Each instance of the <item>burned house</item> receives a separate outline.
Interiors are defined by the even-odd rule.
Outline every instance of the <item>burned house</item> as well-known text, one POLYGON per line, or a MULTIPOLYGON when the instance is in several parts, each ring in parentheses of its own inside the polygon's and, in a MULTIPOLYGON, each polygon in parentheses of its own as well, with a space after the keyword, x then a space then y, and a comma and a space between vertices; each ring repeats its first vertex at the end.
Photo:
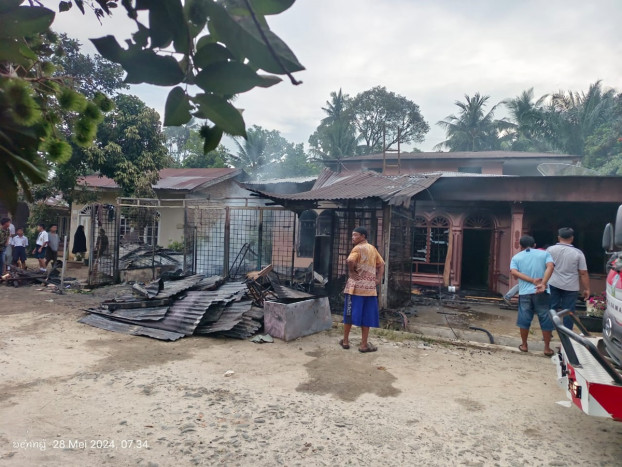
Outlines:
POLYGON ((516 282, 509 276, 509 263, 512 255, 519 251, 518 239, 525 233, 533 234, 540 246, 555 243, 557 228, 570 224, 577 232, 575 244, 586 253, 594 291, 602 289, 604 253, 600 248, 602 227, 610 221, 622 196, 622 184, 619 177, 579 176, 512 176, 441 172, 405 175, 381 175, 372 171, 344 171, 336 173, 326 169, 310 191, 296 194, 276 194, 254 189, 257 195, 270 199, 296 213, 298 218, 297 258, 307 254, 312 259, 314 271, 328 279, 328 286, 338 292, 347 270, 345 260, 350 250, 350 232, 358 225, 365 225, 370 232, 370 242, 377 246, 387 263, 381 298, 381 306, 394 306, 410 294, 412 286, 454 287, 482 293, 504 293, 516 282))

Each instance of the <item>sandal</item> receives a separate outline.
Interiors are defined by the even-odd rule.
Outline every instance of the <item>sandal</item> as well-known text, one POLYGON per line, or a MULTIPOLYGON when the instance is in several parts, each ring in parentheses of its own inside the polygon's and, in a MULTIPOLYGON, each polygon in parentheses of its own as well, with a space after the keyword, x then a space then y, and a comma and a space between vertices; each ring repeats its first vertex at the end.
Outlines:
POLYGON ((551 357, 556 354, 555 353, 553 350, 551 350, 548 352, 544 351, 544 355, 548 357, 551 357))
POLYGON ((377 351, 377 347, 372 344, 368 342, 366 347, 364 348, 360 348, 359 346, 359 352, 364 353, 373 352, 377 351))
POLYGON ((344 342, 342 338, 339 342, 339 345, 344 349, 348 349, 350 348, 349 344, 344 344, 344 342))
POLYGON ((528 352, 528 348, 527 347, 523 347, 522 343, 521 345, 518 346, 518 349, 522 352, 528 352))

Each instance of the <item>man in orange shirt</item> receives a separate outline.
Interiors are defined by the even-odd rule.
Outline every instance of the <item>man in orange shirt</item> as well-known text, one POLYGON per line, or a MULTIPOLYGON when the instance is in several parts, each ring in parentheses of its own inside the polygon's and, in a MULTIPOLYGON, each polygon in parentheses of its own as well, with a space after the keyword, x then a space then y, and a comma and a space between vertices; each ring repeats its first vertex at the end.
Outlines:
POLYGON ((367 241, 367 230, 363 227, 356 227, 352 233, 352 242, 354 246, 347 260, 349 276, 344 291, 344 338, 338 342, 342 348, 349 349, 349 334, 353 324, 361 327, 362 335, 361 344, 359 348, 359 352, 373 352, 377 350, 375 346, 367 341, 370 327, 379 327, 379 316, 376 286, 380 284, 384 273, 384 261, 374 246, 370 245, 367 241))

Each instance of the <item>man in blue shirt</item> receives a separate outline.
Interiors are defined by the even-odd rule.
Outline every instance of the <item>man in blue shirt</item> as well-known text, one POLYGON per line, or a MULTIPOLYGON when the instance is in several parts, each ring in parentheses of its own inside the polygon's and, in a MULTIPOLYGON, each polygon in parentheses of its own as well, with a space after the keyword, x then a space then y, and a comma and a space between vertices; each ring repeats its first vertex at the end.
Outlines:
POLYGON ((519 302, 517 324, 519 328, 522 342, 518 349, 523 352, 528 352, 527 340, 531 323, 535 314, 537 313, 544 340, 544 354, 551 357, 554 353, 550 346, 554 326, 549 313, 549 307, 550 301, 548 283, 554 269, 554 261, 550 254, 546 251, 535 249, 535 242, 532 236, 526 235, 519 240, 522 250, 511 259, 510 269, 512 276, 519 279, 519 302))

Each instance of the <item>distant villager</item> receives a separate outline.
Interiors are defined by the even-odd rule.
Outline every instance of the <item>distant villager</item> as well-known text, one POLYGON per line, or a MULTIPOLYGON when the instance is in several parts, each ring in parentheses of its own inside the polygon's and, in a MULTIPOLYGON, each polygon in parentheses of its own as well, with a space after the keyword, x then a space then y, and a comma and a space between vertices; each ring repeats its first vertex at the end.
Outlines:
POLYGON ((86 237, 84 231, 84 225, 79 225, 74 235, 74 239, 72 251, 72 254, 82 256, 84 256, 87 250, 86 237))

